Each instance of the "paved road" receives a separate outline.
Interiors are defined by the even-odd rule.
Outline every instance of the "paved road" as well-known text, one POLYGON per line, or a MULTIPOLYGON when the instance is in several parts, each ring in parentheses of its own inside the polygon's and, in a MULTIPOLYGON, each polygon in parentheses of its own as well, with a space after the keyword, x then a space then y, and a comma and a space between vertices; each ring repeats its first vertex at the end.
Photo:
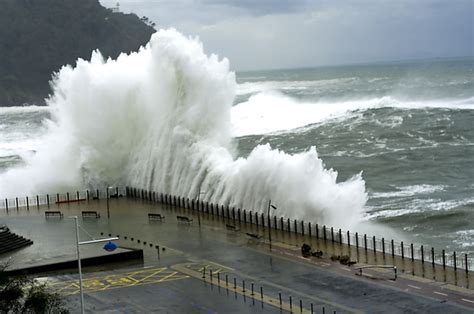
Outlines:
MULTIPOLYGON (((312 303, 314 311, 320 313, 324 306, 326 313, 357 313, 361 312, 380 313, 474 313, 474 291, 400 273, 395 281, 391 272, 374 269, 363 270, 363 276, 358 276, 354 269, 332 261, 327 257, 306 259, 300 256, 299 246, 284 244, 293 242, 275 233, 271 251, 265 239, 255 239, 247 236, 244 228, 239 231, 227 230, 225 226, 227 222, 215 217, 201 217, 201 225, 196 224, 197 219, 191 224, 176 222, 176 215, 192 215, 187 211, 134 200, 118 200, 111 203, 111 218, 107 220, 103 202, 92 202, 87 204, 62 205, 58 208, 64 212, 65 216, 78 214, 82 210, 99 210, 104 218, 80 221, 84 228, 97 237, 102 234, 120 235, 120 247, 139 247, 145 249, 145 264, 131 269, 106 270, 86 274, 86 304, 89 311, 154 312, 262 312, 280 312, 279 294, 282 296, 282 309, 297 311, 301 303, 304 311, 310 312, 312 303), (167 217, 163 222, 148 222, 147 213, 152 211, 167 217), (254 283, 254 297, 248 293, 254 283), (209 270, 214 275, 211 285, 209 270), (202 273, 205 268, 206 278, 202 278, 202 273), (259 294, 263 288, 263 298, 259 294), (219 283, 216 277, 219 272, 219 283)), ((35 245, 12 256, 18 259, 33 259, 37 256, 51 260, 69 254, 74 257, 74 234, 71 221, 67 219, 45 221, 41 209, 28 212, 13 212, 1 219, 16 232, 34 239, 35 245)), ((76 274, 49 276, 51 285, 68 296, 68 304, 74 313, 78 308, 76 274)), ((264 235, 264 230, 252 229, 254 233, 264 235)))

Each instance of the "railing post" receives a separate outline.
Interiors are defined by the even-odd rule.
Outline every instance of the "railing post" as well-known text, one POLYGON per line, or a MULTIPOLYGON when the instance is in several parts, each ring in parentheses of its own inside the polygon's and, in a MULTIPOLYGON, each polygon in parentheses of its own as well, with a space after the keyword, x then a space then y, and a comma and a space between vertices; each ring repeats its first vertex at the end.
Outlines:
POLYGON ((312 230, 311 226, 311 222, 308 222, 308 233, 310 238, 312 235, 312 231, 311 228, 312 230))
POLYGON ((402 240, 401 242, 401 255, 403 261, 404 259, 404 244, 402 240))
POLYGON ((382 250, 383 256, 385 259, 385 242, 383 236, 381 240, 382 242, 382 250))
POLYGON ((291 231, 290 224, 290 220, 288 217, 287 222, 287 227, 289 234, 291 231))
POLYGON ((16 199, 16 209, 19 210, 19 204, 18 197, 16 197, 15 201, 16 199))
POLYGON ((351 232, 347 231, 347 243, 350 248, 351 243, 350 242, 350 233, 351 232))
POLYGON ((40 202, 39 199, 39 195, 36 195, 36 204, 39 209, 40 202))
POLYGON ((395 255, 395 252, 394 241, 392 238, 391 243, 391 247, 392 257, 396 256, 395 255))
POLYGON ((29 210, 29 198, 30 197, 26 196, 26 202, 27 210, 29 210))
POLYGON ((331 230, 331 241, 334 242, 334 231, 332 226, 330 230, 331 230))
POLYGON ((338 234, 339 232, 339 242, 342 246, 342 232, 340 228, 338 234))
POLYGON ((411 254, 411 260, 414 261, 414 250, 413 243, 410 244, 411 254))
POLYGON ((356 248, 358 251, 359 245, 359 239, 358 232, 356 232, 355 235, 356 248))
POLYGON ((424 264, 424 249, 422 244, 420 249, 421 251, 421 260, 423 266, 424 264))
POLYGON ((49 193, 48 195, 47 193, 47 204, 49 208, 50 202, 49 193))
POLYGON ((301 224, 301 230, 303 237, 305 233, 304 230, 304 222, 302 219, 301 224))
POLYGON ((283 217, 280 217, 280 225, 281 231, 284 231, 284 224, 283 217))
POLYGON ((442 260, 443 268, 444 270, 446 266, 446 262, 445 251, 443 248, 442 253, 442 260))
POLYGON ((295 218, 294 223, 294 233, 297 234, 297 221, 295 218))
POLYGON ((316 231, 316 238, 319 239, 319 226, 317 223, 315 227, 316 231))
POLYGON ((468 256, 466 252, 465 254, 465 271, 467 275, 468 273, 468 256))
POLYGON ((453 262, 454 270, 456 273, 457 269, 456 257, 456 253, 454 250, 453 255, 453 262))
POLYGON ((375 254, 376 252, 376 238, 377 237, 373 236, 373 250, 375 254))
POLYGON ((432 266, 434 269, 435 265, 435 254, 433 246, 431 249, 432 266))
POLYGON ((364 234, 364 248, 366 252, 367 250, 367 236, 368 235, 364 234))

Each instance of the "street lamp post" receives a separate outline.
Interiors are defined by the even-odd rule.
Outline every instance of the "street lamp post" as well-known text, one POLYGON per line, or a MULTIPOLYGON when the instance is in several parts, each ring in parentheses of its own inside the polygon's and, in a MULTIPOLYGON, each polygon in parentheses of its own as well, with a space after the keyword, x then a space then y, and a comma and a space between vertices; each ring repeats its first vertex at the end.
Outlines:
POLYGON ((89 244, 105 242, 109 242, 111 244, 106 244, 107 248, 103 247, 108 251, 114 251, 117 247, 116 245, 110 242, 111 241, 118 240, 118 237, 105 238, 101 239, 92 239, 94 240, 79 242, 79 231, 78 216, 71 216, 75 219, 76 235, 76 245, 78 265, 79 281, 80 291, 80 295, 81 313, 85 314, 84 307, 83 283, 82 276, 81 259, 80 254, 80 245, 85 245, 89 244))
POLYGON ((269 200, 269 202, 267 212, 267 218, 268 224, 267 222, 269 236, 270 248, 271 249, 271 226, 270 213, 270 208, 277 209, 277 207, 271 204, 271 200, 269 200))

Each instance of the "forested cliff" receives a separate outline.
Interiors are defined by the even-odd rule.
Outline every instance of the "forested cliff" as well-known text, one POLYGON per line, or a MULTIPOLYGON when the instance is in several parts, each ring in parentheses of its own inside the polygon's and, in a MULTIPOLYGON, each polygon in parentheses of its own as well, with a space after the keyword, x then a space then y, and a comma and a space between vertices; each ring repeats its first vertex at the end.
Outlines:
POLYGON ((138 50, 140 46, 146 44, 154 30, 153 26, 133 14, 125 14, 102 7, 98 0, 0 0, 0 106, 13 106, 29 104, 43 105, 45 99, 50 92, 49 82, 52 74, 66 64, 74 64, 79 57, 89 60, 92 50, 99 49, 105 57, 117 57, 120 53, 138 50))

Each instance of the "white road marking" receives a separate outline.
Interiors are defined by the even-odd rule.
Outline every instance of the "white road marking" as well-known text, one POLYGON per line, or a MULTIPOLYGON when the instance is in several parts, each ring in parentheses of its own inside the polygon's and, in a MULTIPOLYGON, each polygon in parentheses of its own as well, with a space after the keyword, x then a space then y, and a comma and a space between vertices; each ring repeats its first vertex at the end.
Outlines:
POLYGON ((351 272, 351 269, 343 268, 340 269, 350 272, 351 272))
POLYGON ((447 294, 436 291, 433 291, 433 293, 444 296, 449 296, 447 294))
POLYGON ((409 287, 416 289, 422 289, 420 287, 408 284, 409 287))
POLYGON ((461 300, 462 300, 466 302, 473 303, 474 305, 474 301, 472 300, 462 298, 461 300))
POLYGON ((372 275, 367 273, 363 273, 363 276, 371 277, 375 277, 372 275))

